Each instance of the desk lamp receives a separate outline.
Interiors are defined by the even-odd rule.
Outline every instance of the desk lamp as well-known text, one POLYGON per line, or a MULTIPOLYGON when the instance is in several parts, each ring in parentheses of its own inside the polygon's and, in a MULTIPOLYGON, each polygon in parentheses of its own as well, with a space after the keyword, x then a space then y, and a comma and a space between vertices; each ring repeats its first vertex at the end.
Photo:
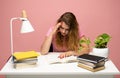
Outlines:
POLYGON ((12 29, 13 25, 12 24, 14 20, 21 20, 22 22, 21 33, 24 33, 33 32, 34 30, 31 24, 27 18, 27 16, 25 10, 23 10, 22 13, 22 17, 19 17, 11 18, 10 23, 10 35, 11 39, 10 44, 11 42, 11 53, 13 56, 13 30, 12 29))

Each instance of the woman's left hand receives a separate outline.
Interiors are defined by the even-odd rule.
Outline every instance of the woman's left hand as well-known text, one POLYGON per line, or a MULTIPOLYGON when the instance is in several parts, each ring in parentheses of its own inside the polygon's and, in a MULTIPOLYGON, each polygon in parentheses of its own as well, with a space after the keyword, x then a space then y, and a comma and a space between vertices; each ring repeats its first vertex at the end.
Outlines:
POLYGON ((67 51, 69 52, 62 53, 57 57, 61 59, 67 57, 74 55, 73 54, 75 53, 72 51, 67 51))

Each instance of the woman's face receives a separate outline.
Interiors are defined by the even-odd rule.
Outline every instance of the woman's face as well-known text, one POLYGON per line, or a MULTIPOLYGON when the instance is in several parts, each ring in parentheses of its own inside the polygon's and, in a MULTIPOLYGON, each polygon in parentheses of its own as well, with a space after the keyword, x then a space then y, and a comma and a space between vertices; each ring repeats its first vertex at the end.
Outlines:
POLYGON ((62 36, 66 36, 68 34, 69 30, 70 29, 68 25, 65 24, 65 22, 61 22, 60 31, 60 32, 62 36))

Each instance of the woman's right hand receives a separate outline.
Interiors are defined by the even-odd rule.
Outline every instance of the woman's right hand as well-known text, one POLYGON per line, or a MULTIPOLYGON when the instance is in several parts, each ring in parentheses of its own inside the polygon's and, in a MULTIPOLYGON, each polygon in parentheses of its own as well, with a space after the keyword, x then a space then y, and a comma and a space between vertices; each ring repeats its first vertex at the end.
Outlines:
POLYGON ((60 23, 57 23, 56 26, 53 27, 53 33, 55 33, 61 25, 61 21, 60 23))

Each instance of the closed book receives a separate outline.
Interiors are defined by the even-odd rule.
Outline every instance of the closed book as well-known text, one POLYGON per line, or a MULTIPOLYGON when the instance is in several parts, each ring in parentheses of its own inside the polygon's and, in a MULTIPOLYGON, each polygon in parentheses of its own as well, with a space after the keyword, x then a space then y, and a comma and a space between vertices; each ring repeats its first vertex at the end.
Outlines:
POLYGON ((39 53, 38 53, 34 51, 27 51, 25 52, 15 52, 13 55, 14 58, 16 58, 16 60, 21 60, 33 57, 35 57, 39 56, 39 53))
POLYGON ((37 62, 32 62, 30 63, 14 63, 13 65, 15 69, 23 69, 28 68, 32 68, 37 66, 37 62))
POLYGON ((102 61, 105 61, 107 59, 104 57, 93 55, 88 54, 84 54, 79 56, 78 55, 77 59, 80 60, 86 61, 94 63, 98 63, 102 61))
POLYGON ((82 63, 93 67, 103 66, 105 63, 105 61, 102 61, 98 63, 95 63, 87 61, 82 60, 78 60, 78 63, 82 63))
POLYGON ((82 63, 78 63, 78 67, 80 67, 90 71, 95 72, 105 69, 105 68, 104 64, 103 66, 93 67, 82 63))
POLYGON ((32 58, 29 58, 20 60, 16 60, 16 58, 13 58, 13 66, 16 70, 17 69, 29 68, 36 67, 37 66, 38 58, 36 57, 32 58))
POLYGON ((37 62, 38 60, 38 58, 36 57, 32 57, 34 58, 29 58, 20 60, 16 60, 16 58, 13 58, 13 63, 26 63, 37 62))

